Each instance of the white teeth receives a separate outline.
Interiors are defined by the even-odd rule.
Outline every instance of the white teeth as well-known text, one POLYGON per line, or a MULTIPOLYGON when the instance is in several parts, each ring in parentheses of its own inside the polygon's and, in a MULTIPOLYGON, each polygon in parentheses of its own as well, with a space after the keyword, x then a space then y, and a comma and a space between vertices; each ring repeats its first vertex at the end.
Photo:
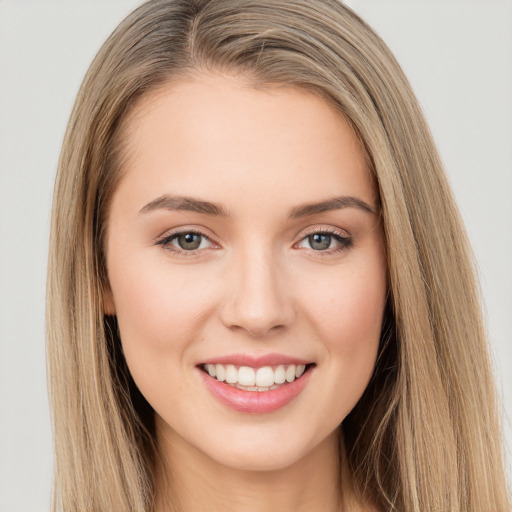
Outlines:
POLYGON ((243 386, 254 386, 256 382, 256 377, 254 369, 246 366, 239 367, 238 376, 238 383, 243 386))
POLYGON ((256 385, 260 387, 269 387, 273 385, 275 377, 274 372, 271 367, 267 366, 258 369, 256 373, 256 385))
POLYGON ((217 380, 221 381, 221 382, 226 380, 226 370, 224 366, 219 364, 215 365, 216 376, 217 380))
POLYGON ((208 364, 207 366, 207 370, 210 376, 215 377, 216 375, 216 368, 214 364, 208 364))
POLYGON ((295 376, 296 368, 294 365, 290 365, 286 370, 285 377, 287 382, 292 382, 294 381, 296 377, 295 376))
POLYGON ((286 382, 290 383, 304 374, 306 367, 305 365, 279 365, 273 369, 270 365, 258 368, 253 368, 246 366, 242 366, 238 368, 234 365, 210 364, 203 366, 210 376, 222 382, 225 382, 243 390, 250 391, 267 391, 279 387, 286 382))
POLYGON ((226 382, 230 384, 234 384, 238 382, 238 372, 235 367, 234 365, 227 365, 226 368, 226 382))
POLYGON ((282 384, 285 382, 286 378, 286 373, 285 369, 283 365, 279 365, 276 369, 274 373, 274 382, 277 384, 282 384))

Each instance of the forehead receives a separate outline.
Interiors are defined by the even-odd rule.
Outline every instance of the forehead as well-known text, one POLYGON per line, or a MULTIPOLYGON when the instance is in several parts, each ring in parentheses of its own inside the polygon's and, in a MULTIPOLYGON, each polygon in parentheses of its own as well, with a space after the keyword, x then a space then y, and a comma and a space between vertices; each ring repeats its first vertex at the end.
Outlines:
POLYGON ((125 121, 124 140, 127 150, 121 187, 131 186, 147 199, 166 193, 206 196, 220 202, 233 199, 233 195, 262 202, 294 204, 343 194, 357 195, 369 203, 375 203, 375 188, 360 144, 352 128, 339 112, 317 95, 302 89, 283 86, 256 89, 242 78, 216 74, 203 74, 186 81, 168 84, 142 98, 125 121))

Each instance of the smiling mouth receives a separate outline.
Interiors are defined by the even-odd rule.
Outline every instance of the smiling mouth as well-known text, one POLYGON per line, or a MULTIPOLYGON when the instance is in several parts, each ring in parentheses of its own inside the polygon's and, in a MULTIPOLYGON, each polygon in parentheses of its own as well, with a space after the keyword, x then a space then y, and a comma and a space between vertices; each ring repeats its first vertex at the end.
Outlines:
POLYGON ((265 366, 257 368, 246 366, 238 366, 230 364, 203 364, 198 367, 217 381, 222 382, 230 386, 244 391, 263 392, 269 391, 280 388, 289 384, 300 378, 303 374, 309 371, 315 364, 312 363, 308 364, 291 364, 287 365, 265 366))

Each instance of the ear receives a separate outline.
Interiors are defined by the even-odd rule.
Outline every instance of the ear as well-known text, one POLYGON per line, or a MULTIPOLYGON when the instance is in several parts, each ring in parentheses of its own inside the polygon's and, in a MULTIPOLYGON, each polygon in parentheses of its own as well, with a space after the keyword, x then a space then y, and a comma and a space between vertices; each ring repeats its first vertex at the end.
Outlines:
POLYGON ((111 288, 109 283, 105 283, 102 296, 103 300, 103 306, 104 314, 108 316, 115 316, 116 312, 115 305, 111 288))

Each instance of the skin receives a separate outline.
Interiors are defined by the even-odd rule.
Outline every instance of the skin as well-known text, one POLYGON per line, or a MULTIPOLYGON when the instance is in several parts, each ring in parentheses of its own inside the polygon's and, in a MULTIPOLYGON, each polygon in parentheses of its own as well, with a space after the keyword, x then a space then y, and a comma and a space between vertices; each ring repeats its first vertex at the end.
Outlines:
MULTIPOLYGON (((308 92, 287 87, 255 89, 243 78, 218 74, 197 74, 188 81, 170 84, 142 99, 127 120, 125 134, 129 149, 120 184, 112 197, 107 235, 107 267, 111 290, 105 298, 108 314, 117 314, 124 353, 135 382, 156 413, 157 440, 173 482, 173 494, 185 511, 339 510, 341 496, 350 501, 350 479, 338 477, 347 467, 339 467, 337 427, 356 404, 371 377, 377 354, 386 294, 386 263, 375 189, 360 146, 349 124, 320 98, 308 92), (199 361, 232 354, 262 355, 271 352, 315 362, 305 389, 285 407, 268 414, 249 414, 235 411, 215 399, 204 384, 197 366, 199 361), (147 206, 163 195, 194 197, 221 206, 225 216, 147 206), (374 212, 353 205, 291 218, 290 213, 299 207, 348 195, 368 205, 374 212), (180 250, 175 231, 203 233, 200 248, 194 251, 180 250), (311 233, 327 233, 330 248, 321 251, 311 245, 311 233), (332 233, 350 240, 338 243, 332 233)), ((159 510, 165 510, 166 480, 159 475, 159 510)))

